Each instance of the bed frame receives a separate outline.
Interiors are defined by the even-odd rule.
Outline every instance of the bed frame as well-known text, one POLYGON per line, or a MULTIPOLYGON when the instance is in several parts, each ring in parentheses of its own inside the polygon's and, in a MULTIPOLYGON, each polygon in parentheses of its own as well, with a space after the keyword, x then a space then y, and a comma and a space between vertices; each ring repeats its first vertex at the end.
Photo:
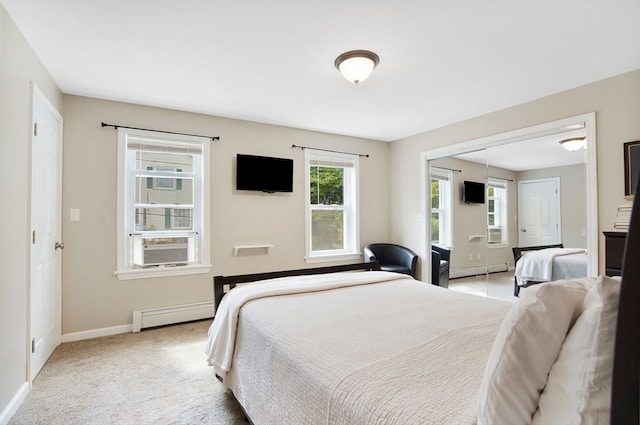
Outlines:
POLYGON ((611 424, 638 424, 640 420, 640 263, 639 259, 640 249, 640 195, 636 195, 634 200, 629 230, 627 235, 623 260, 622 281, 619 304, 616 332, 612 389, 611 424))
MULTIPOLYGON (((553 245, 532 246, 528 247, 513 247, 512 249, 514 257, 514 266, 523 255, 527 251, 540 250, 550 248, 564 248, 563 244, 555 244, 553 245)), ((519 292, 521 288, 527 287, 531 285, 541 283, 541 282, 529 281, 526 285, 522 286, 518 285, 517 279, 514 275, 514 296, 519 297, 519 292)))
POLYGON ((224 295, 237 284, 242 283, 253 282, 261 280, 285 277, 307 275, 352 271, 366 271, 381 270, 378 260, 370 262, 323 267, 288 270, 240 275, 228 276, 214 276, 214 294, 215 310, 216 312, 224 295))

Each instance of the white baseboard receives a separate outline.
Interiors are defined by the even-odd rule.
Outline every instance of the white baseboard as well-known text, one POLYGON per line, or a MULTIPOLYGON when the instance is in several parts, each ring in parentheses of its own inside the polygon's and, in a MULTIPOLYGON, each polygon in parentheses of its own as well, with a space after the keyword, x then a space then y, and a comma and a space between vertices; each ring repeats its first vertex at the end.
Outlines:
POLYGON ((16 413, 18 409, 25 399, 29 392, 30 387, 28 382, 25 382, 14 396, 11 400, 7 406, 0 414, 0 425, 7 425, 12 416, 16 413))
POLYGON ((71 333, 63 334, 61 338, 62 343, 77 341, 94 338, 133 332, 138 332, 143 328, 186 322, 196 320, 211 318, 214 316, 214 302, 197 303, 144 310, 133 311, 133 323, 131 324, 89 330, 71 333))
POLYGON ((484 265, 468 267, 458 268, 454 268, 450 269, 450 279, 462 277, 473 276, 488 273, 507 271, 509 270, 508 263, 500 263, 498 264, 484 265))
POLYGON ((62 343, 70 342, 100 337, 132 332, 132 324, 123 325, 105 328, 102 328, 90 330, 71 333, 63 334, 61 340, 62 343))

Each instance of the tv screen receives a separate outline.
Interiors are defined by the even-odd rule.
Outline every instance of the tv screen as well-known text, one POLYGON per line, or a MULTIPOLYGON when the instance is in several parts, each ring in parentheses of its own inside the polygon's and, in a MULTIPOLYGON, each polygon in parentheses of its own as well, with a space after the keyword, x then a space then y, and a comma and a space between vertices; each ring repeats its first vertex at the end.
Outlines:
POLYGON ((463 202, 470 204, 485 204, 485 185, 484 183, 468 181, 463 181, 463 202))
POLYGON ((240 190, 259 191, 271 193, 280 192, 293 192, 293 159, 280 158, 241 154, 237 154, 236 169, 236 189, 240 190))

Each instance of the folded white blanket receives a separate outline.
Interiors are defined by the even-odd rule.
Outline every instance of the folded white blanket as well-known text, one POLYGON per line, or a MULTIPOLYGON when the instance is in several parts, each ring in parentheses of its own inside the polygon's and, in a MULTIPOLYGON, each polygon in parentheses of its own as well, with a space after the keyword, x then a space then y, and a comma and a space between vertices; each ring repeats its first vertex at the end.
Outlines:
POLYGON ((208 364, 216 368, 216 372, 229 372, 234 351, 235 337, 240 309, 243 305, 252 300, 267 297, 300 293, 321 291, 343 287, 390 281, 401 279, 407 279, 408 275, 378 271, 369 271, 365 272, 349 272, 281 278, 262 281, 252 284, 234 288, 225 295, 216 312, 214 320, 209 330, 206 351, 208 364))
POLYGON ((548 249, 535 250, 524 253, 516 264, 516 269, 515 274, 519 285, 523 285, 530 281, 542 282, 552 280, 553 264, 553 259, 558 256, 574 254, 586 252, 586 249, 574 248, 546 248, 548 249))

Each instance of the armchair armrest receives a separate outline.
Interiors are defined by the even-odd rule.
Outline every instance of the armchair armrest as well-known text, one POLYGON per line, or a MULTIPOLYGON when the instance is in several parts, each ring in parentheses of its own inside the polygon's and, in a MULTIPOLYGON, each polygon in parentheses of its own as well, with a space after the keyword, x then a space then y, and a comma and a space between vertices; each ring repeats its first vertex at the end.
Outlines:
POLYGON ((431 245, 432 251, 435 251, 439 253, 441 259, 443 260, 450 261, 450 250, 446 248, 436 245, 431 245))

